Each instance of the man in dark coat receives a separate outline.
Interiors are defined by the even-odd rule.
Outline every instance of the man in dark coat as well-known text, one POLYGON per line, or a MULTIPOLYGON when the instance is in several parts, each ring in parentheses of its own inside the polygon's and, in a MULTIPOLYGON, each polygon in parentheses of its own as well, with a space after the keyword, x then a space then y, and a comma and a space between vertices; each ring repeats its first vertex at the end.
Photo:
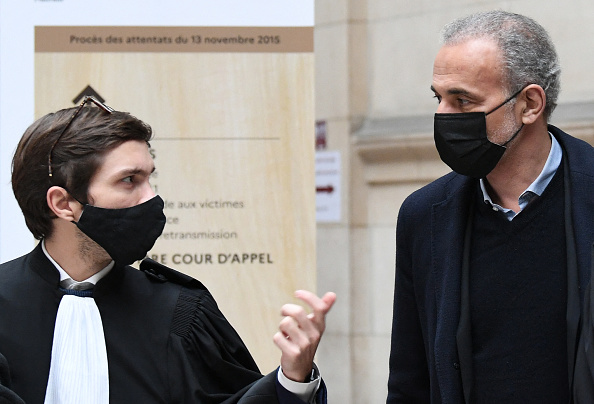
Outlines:
POLYGON ((556 52, 546 31, 530 18, 508 12, 496 11, 476 14, 451 22, 443 31, 443 44, 434 62, 432 90, 438 103, 434 124, 435 144, 442 160, 455 171, 409 195, 399 211, 397 230, 395 296, 387 403, 593 403, 592 384, 591 320, 584 323, 585 292, 589 287, 592 243, 594 239, 594 149, 548 123, 559 93, 559 67, 556 52))
POLYGON ((263 377, 243 342, 219 310, 213 297, 199 281, 145 258, 138 271, 129 264, 144 258, 164 228, 163 200, 152 191, 149 178, 154 169, 148 143, 152 135, 150 127, 127 113, 115 111, 93 98, 86 98, 80 106, 44 116, 29 127, 18 145, 13 161, 13 189, 29 228, 40 242, 32 252, 0 266, 0 351, 9 363, 11 388, 28 403, 326 403, 326 391, 313 359, 325 326, 325 316, 337 298, 331 292, 320 298, 308 291, 297 291, 296 296, 312 307, 312 313, 308 315, 301 306, 289 304, 282 307, 283 319, 273 340, 281 351, 281 367, 263 377))

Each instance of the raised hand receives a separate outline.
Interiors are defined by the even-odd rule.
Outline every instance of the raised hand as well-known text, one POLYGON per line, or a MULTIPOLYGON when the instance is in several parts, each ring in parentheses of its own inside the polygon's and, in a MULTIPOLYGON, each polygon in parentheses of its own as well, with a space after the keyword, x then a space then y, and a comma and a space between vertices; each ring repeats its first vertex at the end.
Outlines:
POLYGON ((313 309, 311 313, 307 313, 304 307, 296 304, 286 304, 282 306, 281 313, 284 317, 280 323, 278 332, 273 337, 275 344, 282 350, 281 365, 284 375, 291 380, 303 383, 311 372, 316 351, 325 328, 325 317, 336 300, 336 293, 328 292, 321 298, 311 292, 303 290, 297 290, 294 295, 313 309))

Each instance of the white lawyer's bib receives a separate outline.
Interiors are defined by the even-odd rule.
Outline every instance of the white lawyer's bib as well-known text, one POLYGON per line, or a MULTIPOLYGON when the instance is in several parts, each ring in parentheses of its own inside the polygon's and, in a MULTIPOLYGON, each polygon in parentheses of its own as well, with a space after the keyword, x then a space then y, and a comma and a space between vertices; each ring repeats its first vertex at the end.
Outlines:
POLYGON ((109 404, 109 385, 107 355, 102 323, 99 311, 93 298, 70 295, 64 295, 59 305, 54 332, 49 376, 45 399, 45 404, 67 404, 72 403, 109 404))

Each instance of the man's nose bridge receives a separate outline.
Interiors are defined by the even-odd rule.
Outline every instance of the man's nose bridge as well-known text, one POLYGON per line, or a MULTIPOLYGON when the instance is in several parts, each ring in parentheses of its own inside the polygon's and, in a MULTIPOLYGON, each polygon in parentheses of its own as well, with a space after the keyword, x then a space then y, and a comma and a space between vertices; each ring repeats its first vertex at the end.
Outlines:
POLYGON ((436 113, 454 113, 459 112, 461 111, 457 111, 446 102, 443 99, 439 104, 437 108, 436 113))
POLYGON ((142 194, 142 198, 141 202, 145 202, 153 198, 156 194, 154 190, 148 181, 143 185, 142 194))

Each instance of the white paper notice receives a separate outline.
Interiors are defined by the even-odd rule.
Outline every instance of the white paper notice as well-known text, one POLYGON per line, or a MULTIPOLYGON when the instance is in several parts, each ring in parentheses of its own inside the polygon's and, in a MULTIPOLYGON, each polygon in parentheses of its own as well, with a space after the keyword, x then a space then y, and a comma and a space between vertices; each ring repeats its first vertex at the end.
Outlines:
POLYGON ((336 151, 318 151, 315 156, 316 204, 316 218, 317 222, 339 222, 341 219, 341 159, 340 152, 336 151))

